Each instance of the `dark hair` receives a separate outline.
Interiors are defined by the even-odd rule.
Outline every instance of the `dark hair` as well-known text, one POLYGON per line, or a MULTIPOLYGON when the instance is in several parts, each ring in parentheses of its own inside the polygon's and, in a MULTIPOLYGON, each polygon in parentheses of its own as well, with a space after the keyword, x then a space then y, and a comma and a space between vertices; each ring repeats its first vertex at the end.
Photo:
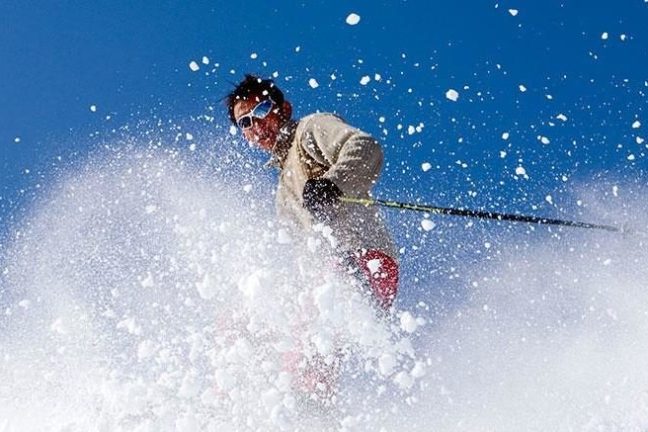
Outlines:
POLYGON ((226 98, 226 104, 228 109, 229 117, 232 123, 236 124, 236 119, 234 115, 234 105, 239 101, 248 99, 257 96, 261 97, 266 96, 271 99, 278 108, 282 107, 284 102, 284 96, 281 90, 275 84, 273 80, 269 79, 263 79, 250 74, 246 74, 244 79, 236 86, 226 98))

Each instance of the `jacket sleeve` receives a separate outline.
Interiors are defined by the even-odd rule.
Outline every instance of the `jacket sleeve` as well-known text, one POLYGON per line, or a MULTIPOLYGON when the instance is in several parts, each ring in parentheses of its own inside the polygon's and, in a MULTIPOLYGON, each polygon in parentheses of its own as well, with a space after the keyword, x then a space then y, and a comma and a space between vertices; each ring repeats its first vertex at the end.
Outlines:
POLYGON ((381 146, 374 138, 362 131, 347 124, 338 117, 328 114, 317 114, 306 123, 301 140, 302 146, 307 153, 320 164, 329 167, 322 177, 329 179, 335 183, 346 196, 366 195, 373 186, 378 178, 383 164, 383 152, 381 146))

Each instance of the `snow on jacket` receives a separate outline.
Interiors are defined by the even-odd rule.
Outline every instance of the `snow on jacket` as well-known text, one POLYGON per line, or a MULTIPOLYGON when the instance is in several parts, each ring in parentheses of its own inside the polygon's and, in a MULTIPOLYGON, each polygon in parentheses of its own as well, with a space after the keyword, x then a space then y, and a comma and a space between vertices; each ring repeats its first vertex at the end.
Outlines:
MULTIPOLYGON (((309 231, 316 222, 312 216, 303 206, 302 194, 305 183, 308 179, 324 177, 331 180, 338 186, 345 196, 367 198, 381 171, 383 160, 383 152, 379 143, 369 135, 347 124, 340 118, 332 114, 320 113, 304 117, 299 122, 291 121, 283 127, 275 149, 273 163, 280 167, 280 175, 276 198, 278 216, 309 231)), ((397 259, 394 245, 377 208, 353 204, 342 204, 335 218, 330 225, 341 249, 351 252, 367 249, 378 249, 397 259)))

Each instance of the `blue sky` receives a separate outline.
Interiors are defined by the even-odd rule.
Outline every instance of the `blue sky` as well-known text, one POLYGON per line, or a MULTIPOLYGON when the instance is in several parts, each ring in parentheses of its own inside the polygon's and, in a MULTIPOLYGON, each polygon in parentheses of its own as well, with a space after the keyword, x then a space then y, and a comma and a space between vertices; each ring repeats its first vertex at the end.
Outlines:
MULTIPOLYGON (((0 3, 0 220, 10 220, 38 196, 38 187, 54 182, 53 168, 65 170, 66 161, 84 158, 113 129, 164 116, 180 122, 197 115, 210 114, 224 127, 226 114, 220 100, 246 71, 276 77, 300 116, 317 110, 338 112, 350 122, 380 138, 386 147, 388 164, 378 190, 382 197, 567 217, 575 207, 569 189, 599 174, 632 181, 645 174, 648 119, 644 118, 648 76, 648 3, 643 0, 612 2, 568 1, 367 1, 238 2, 10 1, 0 3), (188 66, 193 59, 199 63, 204 55, 211 62, 193 73, 188 66), (360 23, 352 26, 344 21, 351 12, 360 15, 360 23), (455 103, 444 96, 450 88, 460 93, 455 103), (315 79, 320 86, 313 89, 308 80, 315 79), (432 169, 420 169, 426 161, 432 169), (359 83, 367 75, 370 83, 359 83)), ((202 152, 218 151, 203 145, 202 152)))

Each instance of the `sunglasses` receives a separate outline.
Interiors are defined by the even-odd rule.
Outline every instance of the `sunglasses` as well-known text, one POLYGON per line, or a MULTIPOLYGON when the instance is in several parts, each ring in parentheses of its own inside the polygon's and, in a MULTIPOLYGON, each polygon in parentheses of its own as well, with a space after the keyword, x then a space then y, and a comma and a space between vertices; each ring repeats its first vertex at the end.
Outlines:
POLYGON ((274 102, 270 99, 266 99, 258 104, 247 114, 242 116, 237 120, 237 124, 240 129, 249 129, 252 125, 252 118, 263 119, 271 112, 274 102))

